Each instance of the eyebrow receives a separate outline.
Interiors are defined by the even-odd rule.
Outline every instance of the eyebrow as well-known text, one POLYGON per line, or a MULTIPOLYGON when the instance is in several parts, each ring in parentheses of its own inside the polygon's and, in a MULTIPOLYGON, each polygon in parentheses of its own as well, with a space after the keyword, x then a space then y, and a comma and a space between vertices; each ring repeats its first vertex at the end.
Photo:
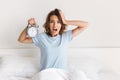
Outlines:
POLYGON ((61 21, 59 20, 49 20, 52 21, 61 21))

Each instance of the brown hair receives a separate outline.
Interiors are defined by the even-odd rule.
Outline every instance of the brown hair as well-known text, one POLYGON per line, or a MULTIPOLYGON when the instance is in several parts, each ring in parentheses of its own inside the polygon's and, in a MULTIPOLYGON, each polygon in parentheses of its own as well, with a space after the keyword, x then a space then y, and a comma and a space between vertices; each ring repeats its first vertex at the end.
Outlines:
POLYGON ((56 15, 57 16, 59 21, 60 21, 61 27, 61 28, 59 32, 60 35, 63 33, 66 28, 65 26, 67 25, 63 23, 62 18, 60 15, 59 10, 57 9, 53 10, 47 15, 47 16, 45 24, 43 26, 45 29, 45 33, 46 31, 47 35, 51 36, 50 29, 50 24, 49 26, 50 21, 50 17, 53 15, 56 15))

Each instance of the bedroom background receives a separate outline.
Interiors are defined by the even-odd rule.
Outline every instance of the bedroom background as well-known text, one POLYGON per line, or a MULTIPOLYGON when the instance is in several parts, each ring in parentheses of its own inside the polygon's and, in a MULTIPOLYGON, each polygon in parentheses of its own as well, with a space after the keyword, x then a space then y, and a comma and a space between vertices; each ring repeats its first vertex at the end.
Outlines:
MULTIPOLYGON (((80 20, 84 20, 89 22, 89 24, 88 29, 87 29, 78 36, 70 43, 69 52, 69 57, 74 61, 78 61, 76 60, 80 57, 82 58, 81 54, 82 55, 92 57, 99 60, 111 69, 120 74, 120 62, 119 64, 120 58, 120 36, 119 38, 120 30, 120 23, 119 25, 120 17, 120 8, 119 10, 120 4, 119 6, 120 1, 118 0, 0 0, 0 50, 0 56, 9 55, 22 55, 20 54, 27 55, 35 56, 39 55, 39 49, 32 44, 23 44, 18 42, 17 40, 22 30, 26 27, 27 23, 27 20, 32 17, 34 17, 40 27, 40 32, 44 31, 43 30, 42 26, 49 11, 54 10, 52 9, 58 8, 62 10, 66 18, 67 19, 80 20)), ((71 26, 67 29, 71 29, 75 27, 71 26)))

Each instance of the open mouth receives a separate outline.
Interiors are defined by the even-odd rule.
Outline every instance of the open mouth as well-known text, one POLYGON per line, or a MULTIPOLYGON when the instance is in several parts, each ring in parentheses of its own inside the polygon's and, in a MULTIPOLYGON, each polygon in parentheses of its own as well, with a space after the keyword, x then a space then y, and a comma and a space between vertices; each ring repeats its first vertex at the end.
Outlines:
POLYGON ((53 31, 57 31, 57 29, 53 29, 53 31))

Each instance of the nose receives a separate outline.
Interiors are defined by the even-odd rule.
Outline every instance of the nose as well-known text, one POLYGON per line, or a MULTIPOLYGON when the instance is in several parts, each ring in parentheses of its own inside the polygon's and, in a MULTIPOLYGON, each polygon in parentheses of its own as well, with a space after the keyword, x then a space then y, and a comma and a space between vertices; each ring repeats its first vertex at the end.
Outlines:
POLYGON ((54 26, 57 26, 57 23, 55 21, 54 26))

